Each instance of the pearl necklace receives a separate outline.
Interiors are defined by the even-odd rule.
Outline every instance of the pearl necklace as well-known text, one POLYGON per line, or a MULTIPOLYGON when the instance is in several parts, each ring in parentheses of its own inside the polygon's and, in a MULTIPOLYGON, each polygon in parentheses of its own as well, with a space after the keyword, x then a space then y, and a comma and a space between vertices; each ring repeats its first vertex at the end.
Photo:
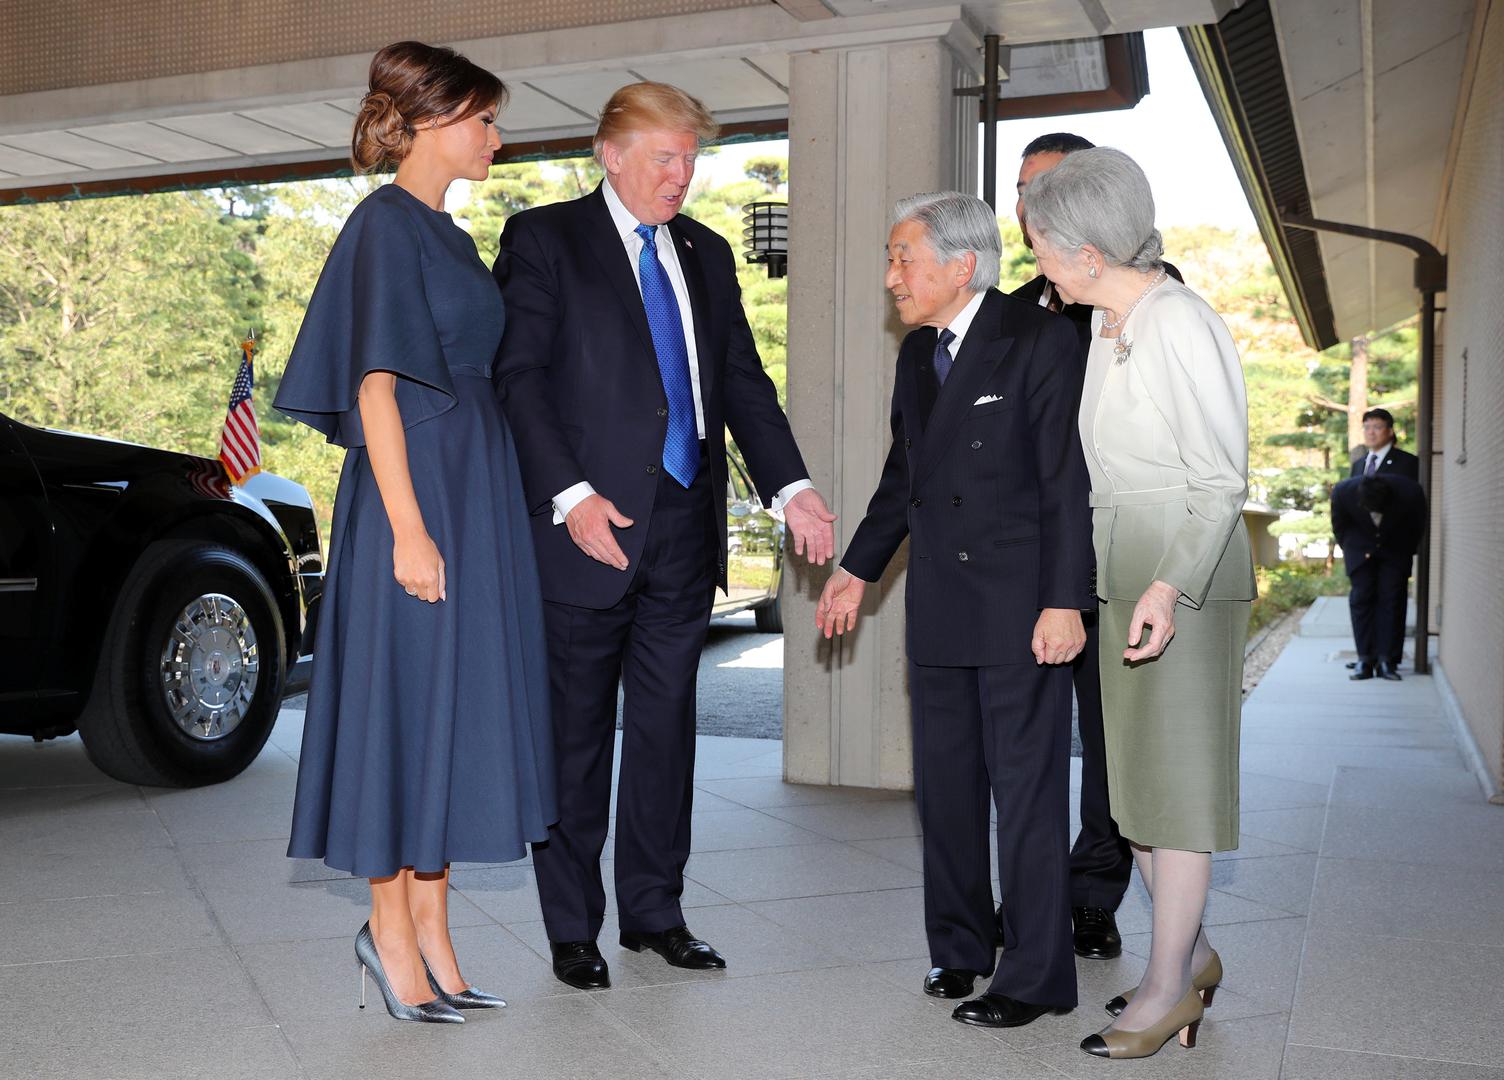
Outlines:
MULTIPOLYGON (((1114 321, 1108 321, 1104 312, 1103 329, 1111 331, 1123 326, 1127 319, 1146 296, 1168 276, 1162 267, 1139 296, 1126 310, 1121 317, 1114 321)), ((1125 334, 1120 333, 1115 340, 1113 350, 1115 364, 1125 364, 1131 354, 1132 342, 1127 339, 1125 334)))
POLYGON ((1127 309, 1121 317, 1114 321, 1106 320, 1104 310, 1104 317, 1103 328, 1107 330, 1114 330, 1121 326, 1146 296, 1151 291, 1167 277, 1166 272, 1162 267, 1143 291, 1127 309))

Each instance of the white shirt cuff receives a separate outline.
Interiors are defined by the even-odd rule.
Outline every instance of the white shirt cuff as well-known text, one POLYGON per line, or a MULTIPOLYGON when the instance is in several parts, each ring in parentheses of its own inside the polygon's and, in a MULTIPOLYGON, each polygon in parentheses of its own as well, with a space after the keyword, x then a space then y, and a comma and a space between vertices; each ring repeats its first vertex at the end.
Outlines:
POLYGON ((589 481, 582 481, 568 488, 556 495, 552 501, 554 510, 552 521, 555 525, 562 524, 573 509, 586 498, 596 493, 589 481))
POLYGON ((775 495, 770 510, 774 512, 781 512, 793 497, 804 490, 811 489, 815 486, 809 477, 786 485, 775 495))

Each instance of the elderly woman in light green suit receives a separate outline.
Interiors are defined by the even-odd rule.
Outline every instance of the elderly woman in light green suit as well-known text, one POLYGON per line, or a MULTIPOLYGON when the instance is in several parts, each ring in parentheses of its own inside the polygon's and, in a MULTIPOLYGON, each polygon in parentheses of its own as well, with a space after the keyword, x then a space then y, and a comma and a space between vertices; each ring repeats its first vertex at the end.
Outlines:
POLYGON ((1130 841, 1154 910, 1150 961, 1140 985, 1107 1004, 1117 1021, 1081 1043, 1086 1052, 1113 1058, 1149 1056, 1178 1032, 1188 1047, 1223 971, 1201 928, 1213 853, 1238 844, 1239 738, 1243 653, 1254 584, 1249 539, 1240 514, 1247 494, 1248 427, 1245 388, 1236 347, 1220 317, 1190 289, 1165 276, 1149 183, 1137 165, 1118 150, 1099 148, 1076 152, 1024 189, 1025 212, 1039 267, 1066 300, 1095 307, 1079 424, 1090 475, 1100 617, 1101 675, 1111 809, 1121 832, 1130 841))

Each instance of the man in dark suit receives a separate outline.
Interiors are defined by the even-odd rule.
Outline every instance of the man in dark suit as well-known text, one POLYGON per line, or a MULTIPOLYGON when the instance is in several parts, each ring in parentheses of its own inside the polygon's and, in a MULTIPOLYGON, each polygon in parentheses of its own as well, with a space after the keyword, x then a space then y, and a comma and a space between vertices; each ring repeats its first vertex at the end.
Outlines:
POLYGON ((821 564, 833 554, 832 514, 813 487, 771 382, 765 375, 741 306, 733 252, 717 233, 679 214, 700 145, 714 134, 715 123, 700 102, 670 85, 638 82, 617 92, 604 108, 594 147, 607 179, 588 197, 514 214, 505 226, 494 271, 506 304, 507 325, 497 364, 498 389, 518 451, 545 600, 560 817, 533 858, 556 977, 582 990, 609 987, 609 969, 595 942, 606 910, 600 860, 608 829, 618 682, 625 696, 614 861, 621 946, 639 952, 648 947, 679 968, 724 968, 722 956, 687 930, 680 900, 690 847, 696 674, 716 586, 727 587, 725 436, 729 426, 763 500, 782 511, 796 551, 821 564))
POLYGON ((1401 475, 1419 483, 1419 459, 1396 445, 1392 413, 1382 408, 1373 408, 1364 412, 1362 420, 1365 452, 1354 457, 1350 471, 1350 477, 1401 475))
POLYGON ((1077 334, 1070 322, 995 290, 1000 252, 995 220, 986 204, 968 195, 950 192, 902 199, 889 240, 887 282, 902 321, 913 328, 900 349, 892 405, 893 442, 876 492, 818 606, 817 621, 826 636, 853 630, 866 584, 877 580, 906 536, 910 542, 906 602, 916 798, 923 832, 925 917, 932 966, 923 988, 936 997, 965 997, 977 976, 994 973, 995 935, 989 868, 988 805, 997 801, 998 872, 1007 889, 1002 950, 989 991, 958 1006, 952 1016, 965 1023, 1010 1028, 1077 1002, 1068 900, 1070 668, 1086 640, 1080 612, 1092 605, 1088 480, 1077 434, 1077 334))
MULTIPOLYGON (((1083 615, 1088 642, 1072 667, 1078 726, 1082 746, 1081 827, 1071 852, 1071 902, 1075 954, 1089 959, 1112 959, 1121 954, 1121 937, 1114 918, 1131 878, 1133 862, 1130 846, 1120 834, 1110 812, 1100 686, 1096 611, 1083 615)), ((1054 167, 1070 153, 1094 146, 1089 140, 1071 133, 1050 133, 1034 139, 1024 149, 1016 186, 1018 199, 1015 210, 1024 244, 1033 250, 1024 215, 1023 190, 1034 177, 1054 167)), ((1013 296, 1066 316, 1076 328, 1081 342, 1074 371, 1077 393, 1084 381, 1092 308, 1088 305, 1064 303, 1047 278, 1042 273, 1013 292, 1013 296)), ((1010 884, 1003 880, 1003 903, 997 911, 1000 925, 1010 884)), ((1178 281, 1184 281, 1179 271, 1166 261, 1164 270, 1178 281)))
POLYGON ((1396 471, 1390 475, 1352 476, 1339 482, 1331 493, 1331 515, 1334 534, 1342 548, 1351 587, 1349 598, 1354 637, 1359 657, 1357 669, 1349 678, 1362 681, 1376 676, 1393 682, 1402 679, 1397 669, 1402 658, 1409 576, 1427 520, 1425 497, 1418 482, 1396 471))

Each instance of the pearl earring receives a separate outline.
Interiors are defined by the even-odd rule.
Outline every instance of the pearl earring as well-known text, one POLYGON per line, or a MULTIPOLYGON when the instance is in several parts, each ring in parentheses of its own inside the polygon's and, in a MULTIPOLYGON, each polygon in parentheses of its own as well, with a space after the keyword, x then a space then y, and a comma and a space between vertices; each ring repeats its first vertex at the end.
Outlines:
POLYGON ((1099 275, 1095 264, 1088 264, 1088 276, 1094 279, 1099 275))

